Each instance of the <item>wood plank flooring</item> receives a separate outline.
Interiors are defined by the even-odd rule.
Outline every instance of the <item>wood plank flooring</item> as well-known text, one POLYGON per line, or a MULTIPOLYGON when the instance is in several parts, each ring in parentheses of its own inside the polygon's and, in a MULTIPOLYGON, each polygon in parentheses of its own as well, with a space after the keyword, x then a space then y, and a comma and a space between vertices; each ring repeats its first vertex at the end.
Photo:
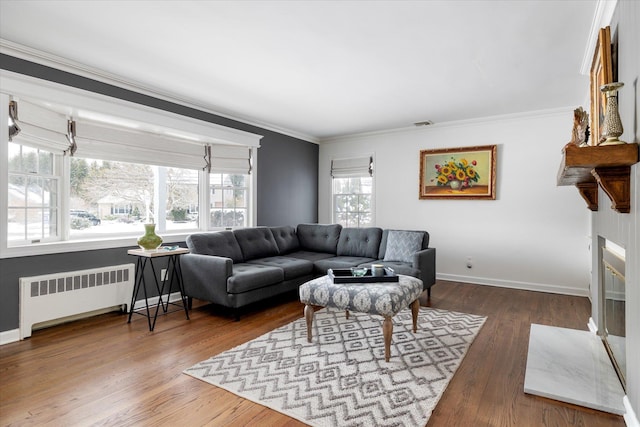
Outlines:
MULTIPOLYGON (((0 424, 4 426, 179 426, 302 426, 300 422, 183 374, 183 370, 209 357, 301 317, 303 307, 293 294, 247 310, 238 323, 218 307, 195 303, 188 321, 180 311, 159 317, 154 332, 149 332, 146 319, 136 315, 128 325, 124 314, 112 313, 37 331, 27 340, 0 346, 0 424)), ((622 417, 525 394, 523 390, 530 324, 535 323, 585 330, 590 313, 590 302, 583 298, 441 281, 432 288, 431 301, 421 300, 422 305, 487 316, 486 322, 430 418, 427 426, 549 426, 624 427, 622 417)))

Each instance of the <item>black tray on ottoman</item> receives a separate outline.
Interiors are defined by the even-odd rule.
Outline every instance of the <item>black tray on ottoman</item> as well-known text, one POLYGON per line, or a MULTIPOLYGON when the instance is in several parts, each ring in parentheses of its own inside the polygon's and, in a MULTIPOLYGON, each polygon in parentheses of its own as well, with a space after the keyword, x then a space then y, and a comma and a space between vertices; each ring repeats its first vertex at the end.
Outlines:
POLYGON ((368 269, 364 276, 358 277, 352 275, 350 268, 327 269, 327 274, 332 280, 336 284, 363 283, 397 282, 399 281, 399 277, 395 274, 394 270, 388 267, 384 267, 385 275, 383 276, 373 276, 370 268, 368 269))

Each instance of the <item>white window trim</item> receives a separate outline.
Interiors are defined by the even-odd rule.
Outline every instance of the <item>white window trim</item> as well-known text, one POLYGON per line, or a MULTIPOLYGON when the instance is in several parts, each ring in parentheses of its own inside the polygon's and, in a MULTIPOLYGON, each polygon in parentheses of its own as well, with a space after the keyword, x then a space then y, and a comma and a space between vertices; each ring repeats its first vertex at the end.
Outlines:
POLYGON ((94 117, 98 114, 117 120, 130 123, 146 124, 149 130, 159 133, 167 132, 205 143, 236 145, 252 147, 259 147, 262 136, 189 117, 116 98, 57 83, 39 79, 5 70, 0 70, 0 91, 4 94, 36 99, 47 101, 57 105, 70 106, 67 115, 76 117, 87 116, 94 117))
MULTIPOLYGON (((71 106, 66 114, 77 117, 82 111, 102 114, 122 120, 144 124, 150 131, 169 132, 206 143, 239 145, 257 148, 263 136, 211 123, 80 89, 23 75, 0 69, 0 117, 8 117, 9 95, 49 101, 57 105, 71 106)), ((7 258, 132 246, 136 246, 137 237, 125 236, 109 238, 100 236, 100 240, 69 240, 23 246, 8 247, 6 227, 8 223, 8 167, 8 132, 0 132, 0 165, 4 165, 0 174, 0 224, 4 224, 0 233, 0 258, 7 258)), ((255 225, 257 202, 257 150, 254 148, 250 191, 252 196, 248 225, 255 225)), ((191 232, 163 233, 164 243, 183 242, 191 232)), ((201 180, 200 197, 201 206, 208 206, 208 177, 201 180)), ((69 190, 67 185, 62 185, 60 208, 66 210, 69 190)), ((208 218, 199 216, 199 231, 208 230, 208 218)), ((60 224, 61 238, 69 237, 65 224, 60 224)))
MULTIPOLYGON (((0 223, 2 226, 0 232, 0 257, 4 257, 4 253, 7 249, 8 206, 8 166, 8 137, 8 132, 0 132, 0 165, 3 165, 0 169, 0 223)), ((0 93, 0 117, 8 117, 9 113, 9 96, 3 93, 0 93)), ((4 128, 4 120, 3 122, 3 130, 4 128)))

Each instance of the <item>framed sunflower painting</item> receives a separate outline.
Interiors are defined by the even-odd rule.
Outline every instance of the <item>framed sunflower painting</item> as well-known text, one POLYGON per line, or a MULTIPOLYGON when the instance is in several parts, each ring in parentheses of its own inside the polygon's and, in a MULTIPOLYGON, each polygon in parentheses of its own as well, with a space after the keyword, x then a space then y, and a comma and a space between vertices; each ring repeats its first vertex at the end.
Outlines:
POLYGON ((495 200, 496 166, 496 145, 426 150, 420 150, 420 166, 419 199, 486 199, 495 200))

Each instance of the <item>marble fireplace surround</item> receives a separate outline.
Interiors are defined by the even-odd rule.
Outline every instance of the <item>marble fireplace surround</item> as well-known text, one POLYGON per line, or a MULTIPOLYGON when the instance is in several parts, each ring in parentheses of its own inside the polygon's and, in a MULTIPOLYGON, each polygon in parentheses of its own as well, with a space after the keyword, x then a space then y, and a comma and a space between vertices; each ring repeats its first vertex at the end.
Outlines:
POLYGON ((600 337, 592 332, 533 324, 531 328, 524 386, 524 392, 619 415, 625 415, 623 400, 625 393, 615 371, 600 337))
MULTIPOLYGON (((590 318, 588 331, 576 330, 535 324, 531 324, 524 388, 525 393, 536 395, 619 415, 625 415, 625 392, 594 320, 590 318)), ((604 325, 604 290, 597 289, 597 300, 592 302, 598 307, 599 319, 598 324, 604 325)), ((606 239, 598 238, 599 277, 603 279, 603 251, 606 245, 606 239)), ((604 280, 600 280, 596 287, 604 286, 604 280)))

